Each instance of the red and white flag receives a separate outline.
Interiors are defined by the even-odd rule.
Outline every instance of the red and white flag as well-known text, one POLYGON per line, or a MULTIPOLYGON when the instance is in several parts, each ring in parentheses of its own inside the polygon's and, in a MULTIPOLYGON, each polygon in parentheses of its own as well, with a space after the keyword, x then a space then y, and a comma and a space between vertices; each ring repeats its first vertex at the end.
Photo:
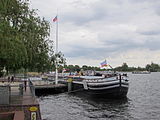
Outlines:
POLYGON ((57 15, 53 20, 53 22, 56 22, 58 20, 57 15))
POLYGON ((67 69, 63 68, 63 72, 67 71, 65 70, 67 69))

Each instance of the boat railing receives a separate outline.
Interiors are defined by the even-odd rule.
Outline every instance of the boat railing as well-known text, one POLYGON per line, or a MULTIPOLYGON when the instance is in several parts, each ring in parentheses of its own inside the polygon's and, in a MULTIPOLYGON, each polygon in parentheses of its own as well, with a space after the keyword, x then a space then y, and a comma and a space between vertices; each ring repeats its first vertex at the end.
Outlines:
POLYGON ((128 77, 127 74, 117 74, 115 75, 110 75, 110 77, 106 77, 106 76, 99 78, 101 77, 96 78, 98 77, 94 78, 95 77, 91 78, 87 78, 79 76, 69 76, 69 77, 64 80, 66 80, 70 78, 74 81, 76 82, 80 82, 85 81, 88 83, 92 82, 92 83, 96 82, 94 83, 106 82, 110 82, 120 80, 125 80, 127 82, 128 81, 127 78, 128 77))
POLYGON ((106 78, 102 78, 88 79, 82 79, 89 83, 92 82, 96 82, 94 83, 99 82, 111 82, 115 81, 120 80, 121 83, 121 80, 125 80, 126 82, 130 80, 126 79, 126 77, 129 77, 125 74, 126 75, 122 74, 123 75, 119 74, 118 76, 114 76, 106 78), (116 77, 116 78, 115 79, 115 77, 116 77), (111 79, 108 79, 109 78, 111 79))

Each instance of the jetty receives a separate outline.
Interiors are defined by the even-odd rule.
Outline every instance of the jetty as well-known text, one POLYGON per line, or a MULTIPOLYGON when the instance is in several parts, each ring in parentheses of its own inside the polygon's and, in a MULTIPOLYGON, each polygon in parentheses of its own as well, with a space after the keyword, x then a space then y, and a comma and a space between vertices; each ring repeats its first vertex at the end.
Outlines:
POLYGON ((34 90, 34 86, 30 85, 32 84, 27 83, 25 87, 24 85, 25 85, 24 81, 18 80, 17 80, 13 82, 9 82, 5 80, 7 79, 1 79, 0 82, 0 120, 42 120, 40 110, 39 104, 37 100, 36 99, 34 90))
POLYGON ((30 85, 31 83, 33 87, 34 85, 35 93, 37 96, 51 94, 55 94, 60 93, 67 92, 68 88, 66 82, 65 84, 63 83, 64 84, 60 83, 56 84, 52 81, 44 80, 46 81, 42 80, 40 81, 38 80, 36 81, 37 80, 31 81, 30 80, 30 85))
POLYGON ((52 81, 46 81, 40 80, 42 81, 36 80, 31 81, 30 79, 25 80, 23 79, 15 79, 13 82, 9 81, 8 80, 3 78, 4 79, 0 79, 0 120, 42 120, 40 110, 40 106, 37 100, 36 101, 36 96, 48 94, 53 94, 65 92, 68 90, 67 84, 60 84, 62 83, 56 84, 52 81))

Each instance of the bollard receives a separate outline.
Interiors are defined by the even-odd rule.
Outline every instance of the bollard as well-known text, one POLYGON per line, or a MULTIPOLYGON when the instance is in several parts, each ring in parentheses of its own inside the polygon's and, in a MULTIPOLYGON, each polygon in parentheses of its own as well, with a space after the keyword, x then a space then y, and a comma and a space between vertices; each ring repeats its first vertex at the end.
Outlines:
POLYGON ((83 80, 83 86, 85 90, 88 90, 88 88, 86 80, 83 80))
POLYGON ((22 95, 23 95, 23 84, 19 84, 19 94, 22 95))
POLYGON ((67 80, 68 84, 68 92, 72 91, 72 80, 73 82, 72 78, 70 78, 67 80))

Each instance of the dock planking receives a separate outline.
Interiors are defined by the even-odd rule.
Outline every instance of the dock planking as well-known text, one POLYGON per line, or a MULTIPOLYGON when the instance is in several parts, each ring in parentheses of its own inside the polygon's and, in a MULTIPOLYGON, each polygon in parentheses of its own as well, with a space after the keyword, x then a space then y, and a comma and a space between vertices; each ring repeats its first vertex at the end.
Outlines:
POLYGON ((55 94, 67 92, 67 85, 65 84, 59 84, 61 83, 57 84, 56 84, 52 81, 31 81, 34 87, 36 96, 46 95, 55 94))
MULTIPOLYGON (((27 85, 26 90, 24 88, 20 93, 20 90, 19 85, 24 83, 23 81, 19 82, 21 81, 8 82, 5 80, 4 80, 0 82, 0 86, 2 87, 7 85, 8 86, 10 87, 9 98, 9 103, 7 104, 0 104, 0 117, 6 118, 6 117, 10 116, 10 113, 13 113, 15 117, 16 116, 16 112, 19 111, 21 112, 19 113, 23 113, 25 114, 21 114, 17 115, 20 117, 20 115, 22 116, 24 120, 31 120, 31 115, 32 111, 30 111, 30 108, 33 107, 37 108, 37 111, 35 111, 37 119, 40 120, 41 120, 41 116, 39 104, 37 100, 36 99, 36 98, 31 91, 30 87, 31 86, 27 85), (21 93, 23 90, 23 94, 21 93)), ((2 95, 1 97, 3 97, 2 95)))
POLYGON ((62 84, 55 84, 57 85, 53 84, 51 85, 35 85, 35 89, 43 89, 56 88, 61 88, 68 87, 66 85, 62 84))

